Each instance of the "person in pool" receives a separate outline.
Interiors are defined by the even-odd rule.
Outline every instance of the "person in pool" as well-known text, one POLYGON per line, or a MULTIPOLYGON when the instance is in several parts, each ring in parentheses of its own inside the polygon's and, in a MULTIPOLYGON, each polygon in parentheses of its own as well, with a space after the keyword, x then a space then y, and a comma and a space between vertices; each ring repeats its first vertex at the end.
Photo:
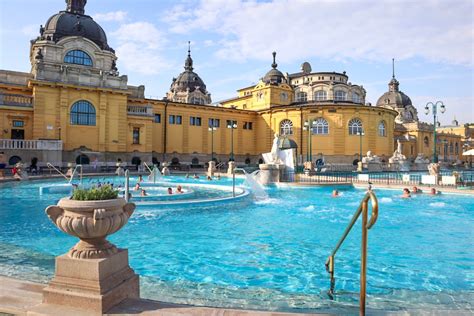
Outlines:
POLYGON ((414 186, 412 189, 412 193, 414 194, 418 194, 422 193, 422 190, 417 188, 417 186, 414 186))
POLYGON ((211 176, 207 176, 207 180, 212 181, 212 177, 211 176))
POLYGON ((436 188, 431 188, 430 193, 430 195, 437 195, 441 193, 441 192, 436 190, 436 188))
POLYGON ((199 176, 196 174, 194 174, 193 177, 195 179, 199 179, 199 176))
POLYGON ((176 191, 178 193, 184 193, 182 190, 182 186, 180 185, 178 185, 176 191))
POLYGON ((187 179, 189 178, 189 174, 187 173, 185 176, 186 180, 187 179))
POLYGON ((148 195, 146 192, 146 190, 142 189, 140 195, 141 196, 143 197, 148 195))
POLYGON ((332 193, 332 197, 339 197, 339 191, 337 190, 333 190, 332 193))
POLYGON ((401 197, 404 198, 411 198, 410 190, 408 188, 404 188, 403 191, 403 193, 401 197))
POLYGON ((167 191, 169 195, 173 194, 172 189, 170 186, 167 190, 167 191))
POLYGON ((134 188, 135 191, 139 191, 141 188, 139 183, 136 183, 136 184, 134 188))

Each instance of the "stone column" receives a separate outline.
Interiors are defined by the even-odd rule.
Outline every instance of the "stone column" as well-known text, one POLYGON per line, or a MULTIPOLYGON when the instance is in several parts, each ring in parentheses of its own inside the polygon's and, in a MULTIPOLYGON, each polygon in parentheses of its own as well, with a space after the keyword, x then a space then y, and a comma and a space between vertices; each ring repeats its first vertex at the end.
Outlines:
POLYGON ((281 178, 281 173, 285 170, 285 166, 281 164, 260 164, 259 166, 260 170, 259 177, 259 182, 263 185, 267 185, 272 183, 276 183, 280 182, 281 178))
POLYGON ((233 173, 235 168, 235 162, 233 161, 229 161, 228 165, 228 169, 227 174, 228 176, 232 176, 233 173))
POLYGON ((216 170, 216 165, 215 161, 210 161, 209 163, 208 172, 208 176, 213 177, 216 170))

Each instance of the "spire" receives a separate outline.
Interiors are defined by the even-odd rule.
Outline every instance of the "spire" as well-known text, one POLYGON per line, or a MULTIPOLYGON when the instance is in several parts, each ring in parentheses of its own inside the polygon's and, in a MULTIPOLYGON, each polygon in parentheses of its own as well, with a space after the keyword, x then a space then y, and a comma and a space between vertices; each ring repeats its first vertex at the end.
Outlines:
POLYGON ((399 90, 399 83, 395 77, 395 67, 394 58, 392 58, 392 78, 390 82, 389 83, 389 91, 392 92, 398 92, 399 90))
POLYGON ((189 40, 188 43, 188 55, 185 62, 185 67, 184 67, 186 71, 193 71, 193 61, 191 57, 190 42, 189 40))
POLYGON ((85 6, 87 2, 87 0, 66 0, 67 6, 66 11, 74 14, 78 14, 83 15, 85 12, 85 6))
POLYGON ((272 53, 273 57, 273 62, 271 66, 272 66, 272 68, 276 69, 278 65, 276 62, 276 52, 274 52, 272 53))
POLYGON ((392 58, 392 78, 395 79, 395 69, 394 58, 392 58))

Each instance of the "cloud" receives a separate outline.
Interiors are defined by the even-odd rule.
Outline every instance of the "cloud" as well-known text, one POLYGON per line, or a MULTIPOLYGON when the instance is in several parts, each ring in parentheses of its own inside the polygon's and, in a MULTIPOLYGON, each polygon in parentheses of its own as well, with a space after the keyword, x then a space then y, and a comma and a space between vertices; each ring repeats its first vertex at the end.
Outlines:
POLYGON ((121 22, 125 20, 127 16, 127 12, 123 11, 115 11, 111 12, 103 13, 98 13, 94 15, 93 14, 93 19, 99 22, 103 21, 108 22, 114 21, 115 22, 121 22))
POLYGON ((433 0, 419 1, 375 1, 371 0, 353 1, 343 1, 274 0, 265 2, 230 0, 226 1, 224 6, 220 0, 202 0, 195 6, 179 4, 169 11, 169 17, 165 21, 170 22, 170 31, 182 34, 192 34, 201 30, 213 32, 225 38, 223 47, 216 53, 219 58, 239 61, 250 59, 267 60, 271 50, 277 50, 279 59, 287 62, 317 57, 341 61, 350 60, 386 61, 395 56, 398 60, 419 57, 432 62, 441 62, 451 64, 472 65, 474 30, 472 17, 473 3, 469 0, 437 1, 433 0))
POLYGON ((166 61, 162 54, 162 51, 167 41, 165 34, 160 31, 152 24, 148 22, 135 22, 121 25, 117 31, 110 33, 118 43, 116 50, 117 55, 119 58, 119 65, 123 65, 126 70, 146 75, 152 75, 157 74, 170 67, 170 63, 166 61))

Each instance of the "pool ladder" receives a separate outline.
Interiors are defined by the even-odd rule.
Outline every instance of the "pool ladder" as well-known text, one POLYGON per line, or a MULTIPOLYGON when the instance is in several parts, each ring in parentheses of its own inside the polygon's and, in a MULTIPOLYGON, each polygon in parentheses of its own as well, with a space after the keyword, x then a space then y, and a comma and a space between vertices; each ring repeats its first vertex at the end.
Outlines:
POLYGON ((360 282, 360 300, 359 315, 365 315, 366 291, 366 279, 367 257, 367 242, 368 238, 367 234, 369 229, 376 223, 378 215, 378 201, 373 191, 369 190, 362 200, 360 205, 357 210, 336 246, 325 263, 327 272, 330 274, 330 289, 328 292, 329 297, 333 300, 335 294, 334 290, 335 284, 334 270, 335 256, 341 246, 361 214, 362 214, 362 227, 361 250, 361 259, 360 282), (369 222, 368 217, 369 199, 372 207, 372 212, 369 222))

